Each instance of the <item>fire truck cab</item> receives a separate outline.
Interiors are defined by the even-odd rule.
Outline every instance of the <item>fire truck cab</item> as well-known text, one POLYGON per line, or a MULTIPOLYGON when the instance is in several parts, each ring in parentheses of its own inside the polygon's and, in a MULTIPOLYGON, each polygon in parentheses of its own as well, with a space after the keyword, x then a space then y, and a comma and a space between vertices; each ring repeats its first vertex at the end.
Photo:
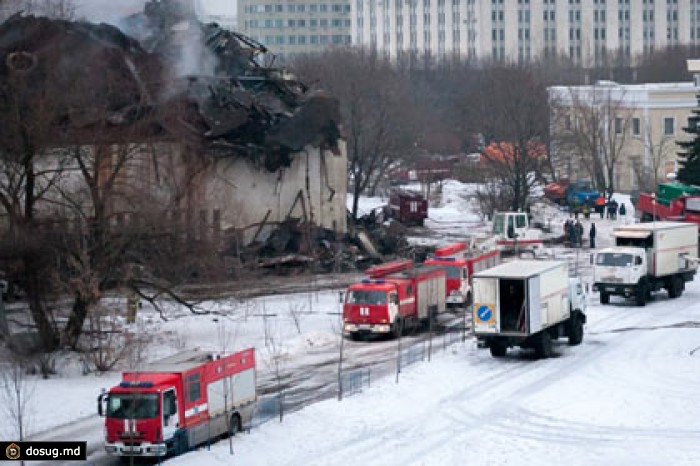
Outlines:
POLYGON ((405 328, 429 324, 437 315, 445 311, 445 294, 446 272, 442 267, 426 266, 413 267, 411 261, 401 261, 381 265, 367 271, 370 277, 350 286, 347 290, 343 310, 344 331, 354 339, 364 334, 379 334, 399 336, 405 328))
POLYGON ((155 362, 138 372, 125 372, 121 383, 98 397, 98 414, 105 417, 105 449, 108 454, 121 457, 158 457, 181 454, 193 447, 223 435, 233 435, 250 422, 256 398, 255 350, 251 348, 237 353, 222 357, 197 351, 186 351, 155 362))
POLYGON ((494 266, 500 263, 500 252, 496 249, 488 251, 480 251, 463 242, 456 242, 437 249, 434 256, 425 261, 426 265, 442 266, 446 271, 446 304, 460 306, 471 304, 472 296, 471 280, 474 273, 494 266))

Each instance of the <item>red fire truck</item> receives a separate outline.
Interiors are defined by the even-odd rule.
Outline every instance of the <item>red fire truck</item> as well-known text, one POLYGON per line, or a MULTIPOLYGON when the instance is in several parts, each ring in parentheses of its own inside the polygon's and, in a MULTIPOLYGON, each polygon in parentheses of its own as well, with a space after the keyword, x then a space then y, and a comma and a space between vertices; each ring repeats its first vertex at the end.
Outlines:
POLYGON ((442 267, 428 266, 414 266, 410 260, 379 265, 367 271, 369 278, 352 285, 347 289, 343 312, 344 331, 354 340, 365 334, 390 334, 398 337, 405 328, 427 324, 439 314, 445 312, 445 298, 446 272, 442 267))
POLYGON ((254 347, 226 356, 216 357, 212 354, 198 351, 186 351, 155 362, 138 372, 125 372, 121 383, 100 396, 98 400, 98 413, 105 418, 105 449, 108 454, 121 457, 159 457, 171 454, 176 455, 185 452, 191 448, 223 435, 233 435, 250 423, 256 399, 256 370, 254 347))
POLYGON ((391 193, 390 198, 389 205, 392 217, 402 223, 409 225, 413 224, 421 226, 424 224, 424 220, 428 217, 428 202, 424 196, 419 192, 406 190, 396 190, 391 193))
POLYGON ((436 250, 434 256, 425 261, 426 265, 442 266, 446 271, 446 301, 447 305, 461 306, 471 304, 471 278, 474 273, 494 266, 500 263, 500 251, 494 250, 485 252, 472 249, 465 243, 457 242, 436 250))

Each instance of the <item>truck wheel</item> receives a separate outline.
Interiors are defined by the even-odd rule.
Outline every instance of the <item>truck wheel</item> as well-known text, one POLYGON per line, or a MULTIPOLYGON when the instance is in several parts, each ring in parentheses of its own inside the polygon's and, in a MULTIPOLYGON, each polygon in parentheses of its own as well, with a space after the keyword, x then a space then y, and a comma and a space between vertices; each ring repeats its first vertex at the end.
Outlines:
POLYGON ((240 430, 241 432, 241 420, 238 414, 233 414, 231 417, 229 424, 229 428, 228 435, 232 437, 236 435, 240 430))
POLYGON ((539 358, 547 358, 551 357, 552 353, 552 341, 549 332, 545 330, 540 332, 537 338, 537 341, 535 345, 535 349, 536 353, 539 358))
POLYGON ((677 277, 678 287, 678 291, 677 296, 680 297, 681 297, 685 289, 685 282, 682 277, 677 277))
POLYGON ((670 281, 668 288, 667 287, 669 298, 674 299, 680 297, 682 293, 682 288, 683 284, 678 277, 673 277, 670 281))
POLYGON ((607 292, 601 291, 600 294, 600 303, 603 304, 609 304, 610 296, 607 292))
POLYGON ((181 455, 187 452, 188 450, 188 441, 185 433, 181 433, 181 434, 177 436, 175 452, 175 455, 181 455))
POLYGON ((637 287, 635 291, 635 305, 642 307, 646 305, 647 297, 647 287, 645 283, 640 283, 637 287))
POLYGON ((569 322, 568 337, 568 341, 569 345, 574 346, 578 345, 582 342, 584 333, 583 324, 581 319, 577 313, 573 313, 571 317, 569 322))
POLYGON ((500 358, 505 356, 507 352, 507 345, 499 340, 493 340, 489 343, 489 347, 491 355, 496 358, 500 358))

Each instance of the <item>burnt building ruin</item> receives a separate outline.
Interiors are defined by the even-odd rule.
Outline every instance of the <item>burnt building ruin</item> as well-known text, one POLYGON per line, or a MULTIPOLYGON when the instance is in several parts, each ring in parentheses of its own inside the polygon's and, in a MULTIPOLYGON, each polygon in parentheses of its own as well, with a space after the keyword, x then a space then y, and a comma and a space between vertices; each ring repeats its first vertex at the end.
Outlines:
MULTIPOLYGON (((346 149, 340 130, 338 102, 330 96, 309 90, 305 84, 270 64, 273 60, 265 47, 242 35, 213 24, 202 24, 175 0, 147 1, 143 12, 124 19, 119 28, 110 25, 58 20, 16 14, 0 25, 0 141, 6 161, 18 160, 29 150, 44 154, 38 163, 46 166, 57 163, 64 148, 131 147, 138 156, 128 159, 129 169, 119 175, 137 180, 142 200, 148 199, 156 213, 190 224, 194 230, 232 236, 240 245, 259 240, 290 220, 339 233, 346 232, 346 149)), ((110 205, 117 218, 129 217, 129 204, 116 202, 110 205)), ((115 156, 103 165, 114 163, 115 156)), ((93 168, 99 174, 102 165, 93 168)), ((83 187, 72 186, 78 193, 83 187)))

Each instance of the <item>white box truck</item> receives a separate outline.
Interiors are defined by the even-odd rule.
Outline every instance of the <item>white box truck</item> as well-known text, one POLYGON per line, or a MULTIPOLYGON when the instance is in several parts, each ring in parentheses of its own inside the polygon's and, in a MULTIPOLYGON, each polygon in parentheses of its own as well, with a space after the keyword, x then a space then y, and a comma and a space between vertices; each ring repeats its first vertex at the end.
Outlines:
POLYGON ((586 322, 585 309, 585 295, 579 278, 569 278, 567 262, 558 261, 516 260, 476 273, 473 278, 474 295, 473 318, 475 336, 487 346, 494 357, 504 357, 509 347, 518 346, 525 348, 534 348, 539 357, 549 357, 552 353, 552 341, 566 335, 570 345, 579 345, 583 339, 583 326, 586 322))
POLYGON ((653 222, 620 226, 614 229, 615 246, 598 251, 595 255, 593 263, 594 285, 593 289, 599 291, 601 304, 608 304, 611 295, 633 297, 637 305, 644 306, 651 297, 652 292, 666 289, 670 298, 678 298, 685 289, 685 282, 692 281, 697 270, 698 238, 698 225, 693 223, 669 222, 653 222))

